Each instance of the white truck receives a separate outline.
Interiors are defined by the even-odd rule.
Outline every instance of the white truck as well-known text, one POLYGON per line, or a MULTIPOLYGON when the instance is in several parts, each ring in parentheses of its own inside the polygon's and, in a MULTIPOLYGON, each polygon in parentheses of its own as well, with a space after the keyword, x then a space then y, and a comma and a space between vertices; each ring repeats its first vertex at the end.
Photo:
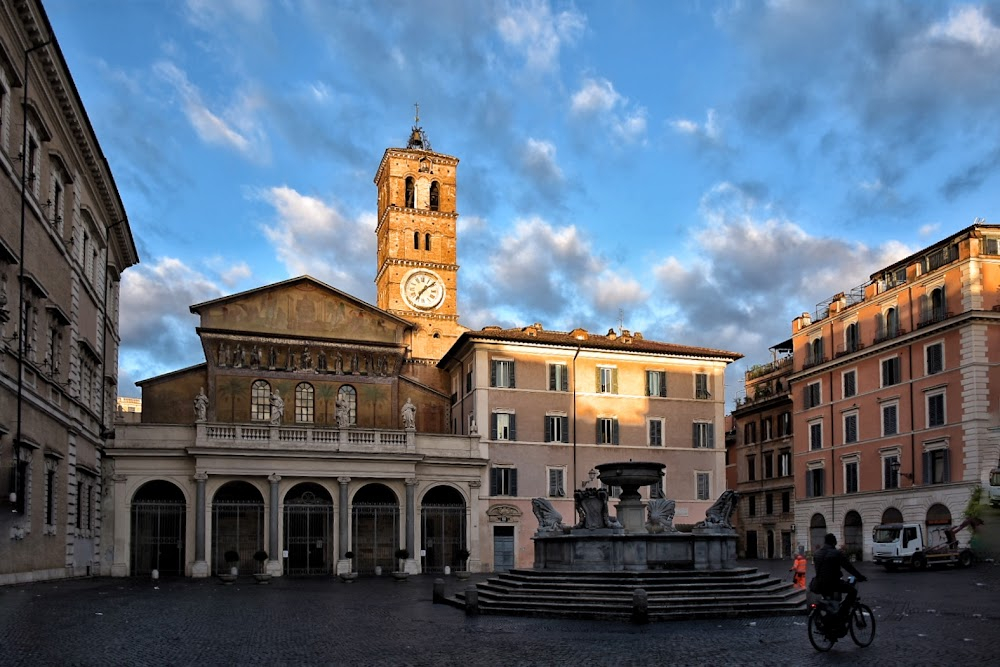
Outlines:
POLYGON ((1000 508, 1000 468, 994 468, 990 473, 989 483, 988 488, 989 500, 991 507, 1000 508))
POLYGON ((920 523, 899 523, 878 525, 873 532, 872 558, 874 563, 883 565, 885 569, 890 571, 902 566, 908 566, 915 570, 923 570, 930 566, 948 564, 969 567, 974 561, 973 552, 968 548, 959 546, 956 533, 968 526, 976 527, 983 521, 973 518, 965 520, 957 526, 950 526, 944 529, 946 542, 929 547, 924 529, 920 523))

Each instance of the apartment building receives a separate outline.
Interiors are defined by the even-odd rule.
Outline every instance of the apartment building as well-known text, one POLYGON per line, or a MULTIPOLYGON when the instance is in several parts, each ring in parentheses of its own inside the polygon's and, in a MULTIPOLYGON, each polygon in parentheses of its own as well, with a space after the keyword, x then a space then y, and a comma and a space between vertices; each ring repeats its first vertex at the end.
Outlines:
POLYGON ((102 484, 103 450, 112 432, 118 369, 118 302, 120 274, 139 260, 116 184, 40 1, 16 0, 0 5, 0 385, 0 536, 7 545, 0 560, 0 584, 101 573, 102 484))
POLYGON ((871 275, 868 282, 840 293, 792 321, 793 362, 792 391, 796 491, 795 510, 798 542, 812 549, 827 531, 836 533, 846 550, 866 559, 870 554, 871 529, 879 523, 903 521, 924 523, 931 541, 944 541, 942 528, 960 520, 974 486, 987 483, 1000 449, 998 406, 1000 386, 1000 227, 980 221, 871 275))
POLYGON ((676 501, 676 524, 694 524, 726 488, 724 436, 724 374, 726 366, 742 356, 731 352, 652 341, 623 329, 595 335, 580 328, 569 332, 550 331, 538 323, 518 329, 489 328, 464 333, 439 364, 451 377, 452 429, 457 434, 479 434, 488 446, 489 465, 487 485, 483 492, 486 514, 480 527, 480 542, 492 556, 494 569, 531 566, 534 558, 531 537, 538 525, 531 513, 532 497, 548 498, 569 526, 576 522, 572 491, 588 481, 588 472, 598 464, 626 460, 662 462, 666 467, 662 487, 643 490, 645 497, 666 497, 676 501))
POLYGON ((731 463, 735 470, 735 489, 741 494, 737 511, 738 553, 747 558, 790 558, 795 548, 795 491, 793 461, 793 401, 789 378, 793 369, 792 343, 790 339, 771 348, 772 362, 751 367, 745 372, 745 395, 737 399, 736 407, 732 413, 734 443, 731 449, 731 463))

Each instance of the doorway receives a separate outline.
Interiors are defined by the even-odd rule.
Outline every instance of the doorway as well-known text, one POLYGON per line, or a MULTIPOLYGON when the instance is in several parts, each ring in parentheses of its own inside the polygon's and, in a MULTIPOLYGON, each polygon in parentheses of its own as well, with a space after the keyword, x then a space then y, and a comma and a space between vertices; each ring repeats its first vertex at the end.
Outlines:
POLYGON ((494 526, 493 536, 494 571, 501 572, 514 568, 515 564, 514 526, 494 526))

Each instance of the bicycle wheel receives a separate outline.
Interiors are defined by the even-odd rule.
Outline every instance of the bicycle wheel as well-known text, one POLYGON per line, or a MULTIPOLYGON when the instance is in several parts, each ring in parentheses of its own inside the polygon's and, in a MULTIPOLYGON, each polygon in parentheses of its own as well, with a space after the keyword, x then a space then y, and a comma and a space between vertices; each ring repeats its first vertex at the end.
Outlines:
POLYGON ((852 611, 849 623, 850 634, 853 641, 860 647, 866 647, 870 645, 874 639, 876 628, 876 622, 872 610, 866 605, 858 602, 852 611))
POLYGON ((817 651, 824 652, 829 651, 832 647, 834 643, 825 633, 819 620, 817 612, 813 612, 808 616, 807 629, 810 642, 817 651))

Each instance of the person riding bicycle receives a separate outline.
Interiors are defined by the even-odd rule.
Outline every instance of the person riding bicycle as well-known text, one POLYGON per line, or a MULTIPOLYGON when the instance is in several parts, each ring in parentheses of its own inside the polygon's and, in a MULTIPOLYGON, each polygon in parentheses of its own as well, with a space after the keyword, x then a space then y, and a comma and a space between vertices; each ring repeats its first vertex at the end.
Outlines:
POLYGON ((858 593, 854 585, 842 579, 842 568, 855 576, 857 581, 863 582, 868 580, 850 562, 844 553, 836 547, 837 539, 833 533, 827 533, 824 538, 824 546, 815 553, 813 560, 816 574, 810 585, 810 591, 828 598, 832 597, 838 592, 846 594, 835 618, 841 622, 847 616, 857 597, 858 593))

